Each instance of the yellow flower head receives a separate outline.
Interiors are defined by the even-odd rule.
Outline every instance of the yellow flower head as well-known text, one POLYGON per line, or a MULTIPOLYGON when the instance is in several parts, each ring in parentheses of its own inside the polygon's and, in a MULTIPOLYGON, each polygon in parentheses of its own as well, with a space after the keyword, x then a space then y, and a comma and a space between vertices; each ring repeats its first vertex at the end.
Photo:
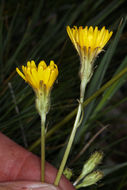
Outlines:
POLYGON ((81 58, 84 58, 92 60, 95 57, 101 52, 103 48, 109 40, 113 33, 112 31, 110 32, 103 27, 101 30, 98 30, 98 27, 95 27, 95 30, 91 25, 88 29, 87 25, 84 29, 81 25, 78 29, 75 25, 72 29, 68 26, 67 27, 67 32, 69 36, 77 51, 81 58))
POLYGON ((54 61, 50 61, 50 65, 48 67, 45 62, 46 61, 42 61, 38 64, 38 68, 36 65, 34 61, 28 61, 27 64, 27 66, 22 66, 22 68, 23 74, 17 67, 16 69, 17 73, 33 88, 36 93, 37 93, 43 89, 45 89, 48 93, 49 91, 53 85, 58 75, 58 69, 56 64, 54 64, 54 61))

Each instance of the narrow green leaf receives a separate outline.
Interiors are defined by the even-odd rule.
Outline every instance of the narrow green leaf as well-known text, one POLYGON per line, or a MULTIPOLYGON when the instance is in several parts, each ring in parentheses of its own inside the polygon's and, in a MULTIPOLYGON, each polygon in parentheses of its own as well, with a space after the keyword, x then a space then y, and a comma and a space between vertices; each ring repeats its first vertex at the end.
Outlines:
POLYGON ((122 1, 116 0, 109 2, 107 6, 96 16, 91 20, 87 23, 90 25, 94 25, 94 24, 98 25, 99 24, 109 15, 118 8, 121 4, 125 2, 125 0, 120 0, 122 1))
POLYGON ((110 175, 111 173, 115 172, 120 169, 126 167, 127 167, 127 162, 124 162, 124 163, 113 166, 111 166, 108 168, 102 170, 104 174, 104 176, 110 175))
MULTIPOLYGON (((96 113, 100 111, 109 101, 116 92, 123 84, 126 80, 127 79, 127 75, 124 75, 120 80, 115 82, 112 86, 107 89, 102 96, 103 96, 99 103, 94 111, 93 115, 92 116, 92 117, 96 115, 96 113)), ((127 58, 126 56, 124 60, 118 69, 117 70, 115 74, 115 75, 120 72, 123 68, 127 67, 127 58)))

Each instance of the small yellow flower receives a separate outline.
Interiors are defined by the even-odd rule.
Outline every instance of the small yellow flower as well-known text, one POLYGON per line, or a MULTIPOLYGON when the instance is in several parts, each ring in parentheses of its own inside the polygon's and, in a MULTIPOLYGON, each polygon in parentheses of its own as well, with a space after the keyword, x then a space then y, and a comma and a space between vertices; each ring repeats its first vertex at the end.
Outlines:
POLYGON ((67 27, 67 32, 78 53, 82 60, 82 58, 83 58, 87 59, 91 61, 103 50, 103 48, 109 40, 113 33, 112 30, 110 33, 109 31, 105 29, 105 25, 101 30, 98 30, 98 28, 96 25, 95 30, 91 25, 88 29, 87 25, 84 29, 81 25, 78 29, 75 25, 72 29, 68 26, 67 27))
POLYGON ((56 64, 54 64, 54 61, 50 61, 50 65, 48 67, 45 62, 46 61, 42 61, 38 64, 38 68, 36 65, 34 61, 28 61, 27 64, 27 66, 22 66, 22 68, 23 74, 17 67, 16 69, 17 73, 32 87, 37 94, 42 90, 45 89, 48 93, 49 91, 53 85, 58 75, 58 69, 56 64))

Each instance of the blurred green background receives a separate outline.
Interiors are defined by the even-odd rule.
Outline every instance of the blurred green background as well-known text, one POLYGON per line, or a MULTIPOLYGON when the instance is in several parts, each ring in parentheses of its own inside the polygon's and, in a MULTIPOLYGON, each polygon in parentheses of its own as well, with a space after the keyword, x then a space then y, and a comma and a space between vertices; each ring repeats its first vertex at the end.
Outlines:
POLYGON ((86 105, 84 111, 84 118, 78 130, 72 150, 67 163, 68 167, 73 169, 73 175, 72 180, 73 182, 80 173, 85 160, 96 150, 102 150, 104 153, 104 159, 99 168, 103 170, 105 177, 98 184, 85 189, 124 190, 127 188, 127 98, 127 75, 125 71, 127 70, 127 41, 126 18, 126 11, 127 9, 126 0, 81 0, 58 0, 46 1, 40 0, 36 1, 16 0, 1 1, 0 2, 0 131, 5 134, 19 144, 30 150, 34 153, 40 156, 40 119, 35 108, 35 97, 32 90, 18 75, 15 70, 16 67, 21 68, 21 64, 25 65, 28 60, 34 60, 37 64, 41 60, 45 60, 47 64, 53 59, 58 66, 59 70, 59 77, 55 84, 51 94, 51 108, 47 118, 46 159, 51 163, 58 168, 64 152, 68 138, 72 128, 75 114, 74 110, 78 104, 80 79, 78 74, 80 65, 79 58, 66 32, 66 25, 98 26, 100 28, 105 25, 107 29, 114 31, 112 38, 104 50, 99 56, 96 61, 94 74, 88 85, 85 97, 86 105), (121 71, 123 72, 118 80, 111 81, 109 86, 104 88, 100 94, 91 101, 88 102, 89 98, 106 83, 121 71), (78 155, 76 162, 72 160, 78 155), (90 146, 84 148, 86 144, 90 146), (92 138, 93 142, 89 143, 92 138))

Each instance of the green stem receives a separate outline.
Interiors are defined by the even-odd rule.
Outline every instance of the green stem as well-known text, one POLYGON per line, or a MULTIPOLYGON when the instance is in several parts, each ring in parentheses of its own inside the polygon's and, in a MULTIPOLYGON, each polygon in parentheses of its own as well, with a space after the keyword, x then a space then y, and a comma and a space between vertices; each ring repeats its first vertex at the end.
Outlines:
POLYGON ((63 160, 62 161, 58 172, 55 180, 54 185, 58 186, 59 182, 61 177, 66 163, 71 149, 74 138, 81 119, 82 110, 82 106, 84 98, 85 89, 87 84, 87 80, 81 80, 80 91, 80 99, 78 108, 77 113, 74 124, 70 137, 68 143, 66 150, 64 154, 63 160))
POLYGON ((45 180, 45 126, 46 114, 45 114, 41 116, 41 182, 44 182, 45 180))
POLYGON ((70 152, 71 147, 75 136, 76 131, 78 127, 78 125, 80 118, 82 110, 82 106, 80 102, 79 104, 77 114, 73 128, 69 141, 67 147, 62 161, 58 172, 55 180, 54 185, 58 186, 59 182, 65 166, 68 156, 70 152))

